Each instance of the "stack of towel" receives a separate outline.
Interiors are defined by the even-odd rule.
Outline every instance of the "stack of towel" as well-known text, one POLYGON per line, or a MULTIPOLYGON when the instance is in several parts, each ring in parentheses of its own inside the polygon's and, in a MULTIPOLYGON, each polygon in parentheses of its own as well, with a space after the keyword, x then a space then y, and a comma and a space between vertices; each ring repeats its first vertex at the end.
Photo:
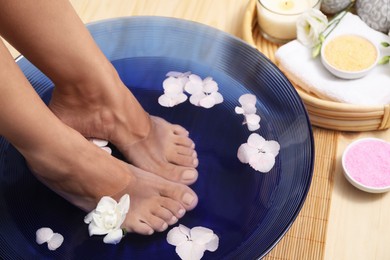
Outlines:
MULTIPOLYGON (((360 79, 350 80, 340 79, 334 76, 323 67, 320 57, 314 58, 311 57, 311 49, 294 40, 280 47, 276 53, 276 60, 280 68, 288 77, 291 81, 295 83, 307 92, 326 100, 361 105, 381 105, 390 104, 390 64, 382 65, 378 65, 366 76, 360 79)), ((341 34, 356 34, 364 36, 370 39, 379 46, 381 42, 390 42, 390 37, 384 34, 374 30, 367 26, 358 16, 348 13, 334 30, 329 37, 341 34)), ((390 47, 386 48, 380 47, 381 55, 390 55, 390 47)))

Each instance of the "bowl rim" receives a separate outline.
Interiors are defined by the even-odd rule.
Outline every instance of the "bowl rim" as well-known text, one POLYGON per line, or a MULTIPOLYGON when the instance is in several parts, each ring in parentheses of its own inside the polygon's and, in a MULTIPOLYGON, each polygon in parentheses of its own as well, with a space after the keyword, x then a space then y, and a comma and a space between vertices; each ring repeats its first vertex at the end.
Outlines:
POLYGON ((377 44, 372 40, 364 35, 356 33, 341 33, 343 34, 338 34, 326 39, 322 45, 321 50, 321 60, 325 68, 337 77, 347 79, 356 79, 364 76, 365 75, 374 68, 376 67, 380 58, 380 50, 377 44), (358 37, 364 39, 370 43, 375 49, 377 55, 375 61, 368 67, 364 69, 356 71, 349 71, 340 69, 335 67, 331 64, 329 63, 324 54, 326 46, 333 40, 340 37, 344 37, 342 36, 353 36, 358 37))
POLYGON ((354 141, 347 146, 342 155, 342 166, 344 175, 346 178, 352 185, 361 190, 372 193, 381 193, 385 192, 390 191, 390 184, 386 186, 380 187, 376 187, 370 186, 363 184, 352 177, 350 173, 348 171, 345 164, 346 164, 345 160, 346 160, 347 155, 351 148, 363 142, 370 141, 376 141, 388 144, 390 145, 390 143, 382 139, 371 137, 367 137, 365 138, 361 138, 354 141))

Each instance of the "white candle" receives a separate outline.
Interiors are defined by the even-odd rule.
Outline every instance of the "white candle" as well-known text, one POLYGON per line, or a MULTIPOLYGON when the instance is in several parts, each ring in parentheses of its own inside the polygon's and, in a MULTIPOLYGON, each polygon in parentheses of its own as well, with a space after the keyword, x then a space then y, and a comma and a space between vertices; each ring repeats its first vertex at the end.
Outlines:
POLYGON ((296 22, 299 16, 304 12, 312 8, 319 8, 321 0, 257 0, 257 11, 258 23, 263 34, 268 40, 279 42, 286 42, 296 38, 296 22))

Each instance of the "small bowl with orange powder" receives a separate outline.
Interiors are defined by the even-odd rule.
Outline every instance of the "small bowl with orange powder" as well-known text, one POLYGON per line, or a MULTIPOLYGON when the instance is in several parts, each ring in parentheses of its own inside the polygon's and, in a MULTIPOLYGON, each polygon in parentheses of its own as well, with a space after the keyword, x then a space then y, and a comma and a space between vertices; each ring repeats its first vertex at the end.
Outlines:
POLYGON ((363 36, 351 34, 346 34, 337 36, 325 41, 321 50, 321 59, 324 66, 334 75, 340 78, 347 79, 357 79, 362 77, 369 73, 377 64, 379 59, 379 50, 375 43, 363 36))

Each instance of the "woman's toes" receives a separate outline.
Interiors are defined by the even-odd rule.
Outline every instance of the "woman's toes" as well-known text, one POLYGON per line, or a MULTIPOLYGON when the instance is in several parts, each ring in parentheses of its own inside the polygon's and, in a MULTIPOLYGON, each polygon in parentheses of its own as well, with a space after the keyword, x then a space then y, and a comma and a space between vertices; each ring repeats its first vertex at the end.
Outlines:
POLYGON ((191 167, 195 168, 197 167, 199 163, 198 159, 191 156, 181 155, 182 154, 177 154, 170 160, 168 160, 172 163, 178 165, 187 167, 191 167))
POLYGON ((177 145, 178 145, 191 148, 193 149, 195 146, 194 142, 188 137, 186 136, 175 135, 174 138, 173 142, 177 145))
POLYGON ((168 224, 162 219, 153 215, 149 215, 145 221, 148 225, 156 231, 161 232, 165 231, 168 228, 168 224))
POLYGON ((124 227, 128 232, 132 232, 137 233, 143 235, 151 235, 154 233, 154 229, 149 225, 148 224, 141 221, 136 221, 134 224, 128 227, 124 226, 124 227))
POLYGON ((197 179, 198 177, 198 172, 194 169, 185 169, 185 170, 181 172, 181 175, 180 182, 187 185, 193 184, 197 179))

